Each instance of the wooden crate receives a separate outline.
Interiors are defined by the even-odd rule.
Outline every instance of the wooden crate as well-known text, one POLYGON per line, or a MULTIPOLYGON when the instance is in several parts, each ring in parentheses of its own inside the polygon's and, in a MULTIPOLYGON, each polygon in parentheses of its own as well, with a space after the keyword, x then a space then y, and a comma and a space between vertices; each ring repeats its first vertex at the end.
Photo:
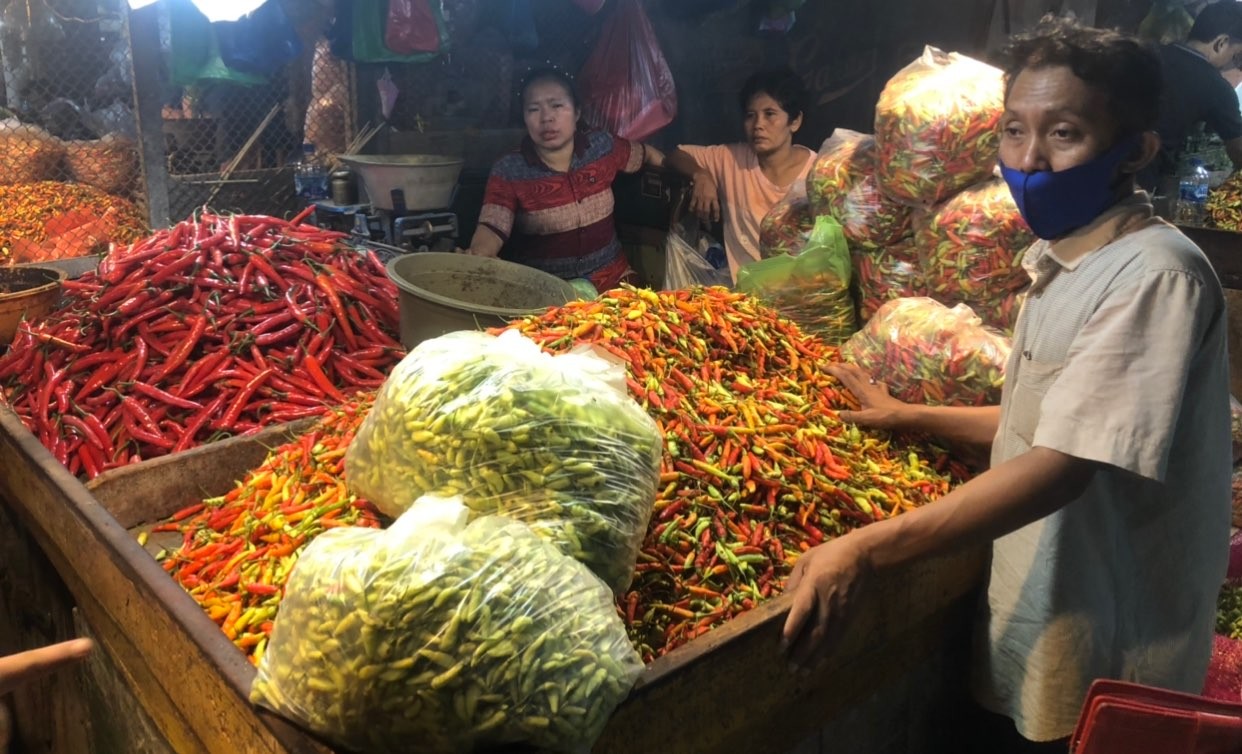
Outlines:
MULTIPOLYGON (((56 571, 126 689, 164 738, 168 749, 180 752, 325 752, 313 737, 245 701, 254 669, 201 610, 135 541, 133 531, 203 496, 222 493, 263 458, 267 445, 261 440, 231 440, 117 471, 92 483, 90 491, 66 472, 6 408, 0 410, 0 496, 56 571)), ((835 733, 827 752, 872 751, 861 743, 852 750, 847 730, 875 738, 873 711, 844 732, 831 721, 862 710, 904 709, 916 697, 933 697, 947 691, 923 675, 917 684, 903 681, 908 671, 958 644, 984 570, 985 550, 976 550, 877 578, 835 653, 811 677, 791 676, 778 652, 778 637, 789 601, 779 597, 652 663, 615 714, 594 750, 598 752, 777 752, 818 750, 819 731, 827 724, 835 733)), ((897 746, 884 751, 925 751, 897 746)), ((949 682, 943 673, 929 678, 949 682)))

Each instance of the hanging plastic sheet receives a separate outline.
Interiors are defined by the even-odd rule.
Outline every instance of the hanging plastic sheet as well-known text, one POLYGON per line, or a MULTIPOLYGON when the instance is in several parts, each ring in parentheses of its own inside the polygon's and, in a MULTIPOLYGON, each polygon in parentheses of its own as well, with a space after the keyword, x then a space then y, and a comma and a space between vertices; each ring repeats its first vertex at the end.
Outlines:
POLYGON ((230 69, 262 76, 269 76, 276 73, 286 64, 302 53, 303 46, 297 33, 278 0, 269 0, 253 12, 235 21, 224 21, 213 24, 219 47, 221 59, 230 69))
POLYGON ((645 139, 671 122, 677 113, 677 94, 672 74, 661 50, 653 28, 638 0, 618 0, 620 5, 606 22, 600 39, 581 71, 579 83, 583 93, 584 119, 592 126, 632 140, 645 139))
MULTIPOLYGON (((419 63, 431 60, 449 49, 449 39, 446 26, 440 12, 440 3, 430 1, 428 5, 435 22, 435 33, 438 43, 436 52, 418 52, 403 54, 390 49, 386 42, 389 13, 389 0, 336 0, 336 17, 328 34, 333 54, 342 59, 357 62, 419 63)), ((421 32, 418 39, 425 40, 421 32)))
POLYGON ((231 68, 223 61, 215 28, 190 0, 168 0, 171 44, 171 79, 174 86, 187 86, 203 80, 225 81, 245 85, 257 85, 267 83, 266 77, 231 68))

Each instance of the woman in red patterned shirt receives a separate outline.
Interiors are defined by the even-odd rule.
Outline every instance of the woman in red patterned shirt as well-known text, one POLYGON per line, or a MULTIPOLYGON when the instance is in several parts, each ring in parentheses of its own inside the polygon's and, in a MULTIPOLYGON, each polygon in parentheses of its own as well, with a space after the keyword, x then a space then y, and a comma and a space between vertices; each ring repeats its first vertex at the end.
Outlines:
POLYGON ((518 149, 497 161, 490 174, 477 229, 466 253, 503 258, 525 264, 566 279, 586 278, 601 292, 636 280, 615 233, 612 185, 619 172, 633 173, 645 164, 660 166, 664 156, 656 149, 605 133, 579 128, 580 111, 572 82, 556 69, 543 69, 531 73, 522 84, 521 99, 528 134, 518 149))

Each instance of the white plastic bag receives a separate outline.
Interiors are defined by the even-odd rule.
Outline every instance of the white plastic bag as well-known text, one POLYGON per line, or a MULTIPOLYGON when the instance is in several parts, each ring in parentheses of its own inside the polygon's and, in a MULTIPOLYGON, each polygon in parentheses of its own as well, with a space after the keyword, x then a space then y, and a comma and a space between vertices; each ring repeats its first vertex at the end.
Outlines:
POLYGON ((490 515, 466 524, 466 510, 458 500, 423 498, 386 530, 336 528, 313 540, 291 572, 269 646, 262 657, 250 694, 252 701, 297 720, 339 744, 368 753, 404 752, 453 753, 519 743, 566 753, 589 748, 642 669, 642 661, 630 643, 608 589, 582 565, 565 556, 521 523, 490 515))
POLYGON ((652 420, 628 394, 623 367, 587 351, 552 356, 515 330, 497 336, 471 331, 453 333, 421 343, 393 370, 345 457, 349 487, 389 516, 396 516, 422 495, 459 496, 476 515, 498 513, 524 522, 593 569, 618 594, 628 586, 654 503, 660 470, 662 436, 652 420))
POLYGON ((697 286, 718 286, 731 287, 733 283, 732 275, 722 250, 709 235, 699 229, 697 220, 689 215, 672 226, 666 237, 664 246, 665 262, 664 290, 680 290, 697 286), (708 255, 713 246, 721 250, 717 258, 709 259, 708 255))

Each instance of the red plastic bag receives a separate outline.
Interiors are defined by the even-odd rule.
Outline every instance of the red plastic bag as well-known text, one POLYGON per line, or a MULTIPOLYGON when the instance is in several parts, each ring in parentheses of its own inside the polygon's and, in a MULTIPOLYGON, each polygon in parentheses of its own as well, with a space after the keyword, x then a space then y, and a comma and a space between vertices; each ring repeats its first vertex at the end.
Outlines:
POLYGON ((671 122, 676 115, 677 101, 674 81, 651 24, 638 0, 619 0, 618 7, 606 22, 600 39, 581 71, 579 81, 583 94, 583 111, 586 122, 592 126, 631 140, 642 140, 671 122))
POLYGON ((395 53, 402 55, 418 53, 434 53, 439 51, 440 41, 438 24, 429 0, 389 0, 385 31, 385 46, 395 53))

